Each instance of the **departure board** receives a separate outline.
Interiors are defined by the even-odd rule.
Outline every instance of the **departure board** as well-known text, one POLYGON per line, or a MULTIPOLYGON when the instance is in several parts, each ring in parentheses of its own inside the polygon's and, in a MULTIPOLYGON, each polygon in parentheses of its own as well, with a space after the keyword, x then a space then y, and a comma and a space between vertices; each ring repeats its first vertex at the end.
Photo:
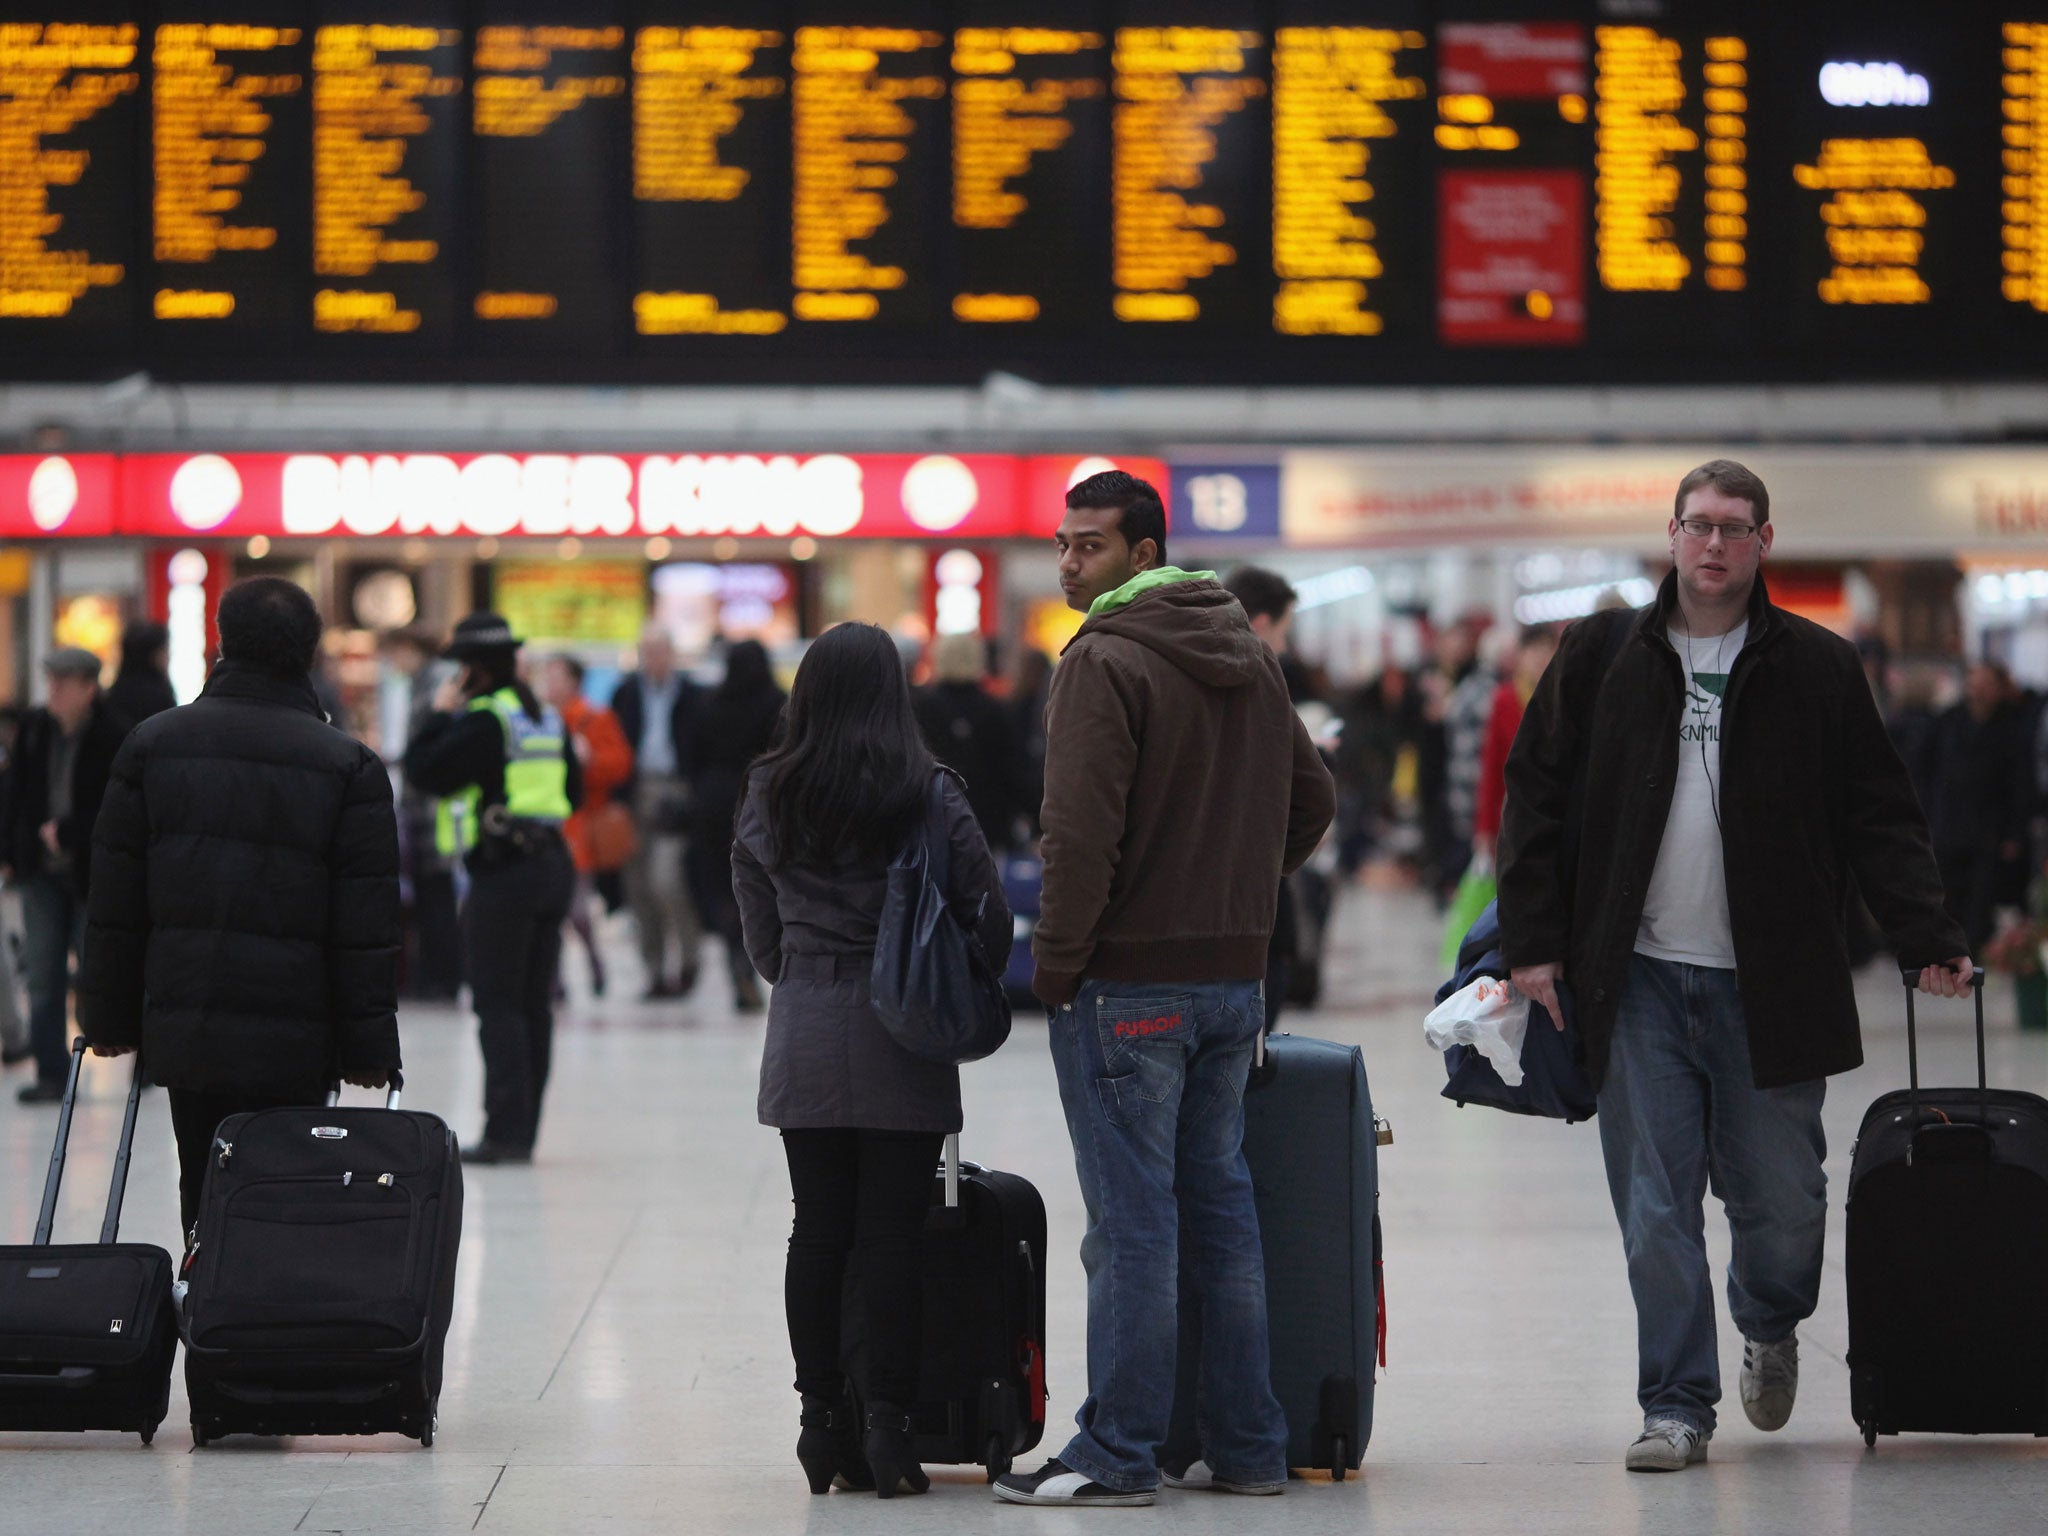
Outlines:
POLYGON ((1002 372, 1058 384, 1531 383, 2039 377, 2048 354, 2048 0, 1168 0, 328 0, 0 0, 0 379, 105 379, 141 369, 163 379, 959 384, 1002 372))
POLYGON ((116 9, 84 21, 0 20, 0 351, 30 343, 37 322, 57 322, 79 348, 95 353, 120 345, 128 338, 138 267, 134 230, 135 167, 128 150, 140 129, 143 65, 143 29, 116 9))
POLYGON ((791 286, 786 263, 762 257, 789 247, 790 16, 771 4, 731 4, 721 8, 673 4, 649 9, 634 37, 632 58, 632 148, 639 276, 632 303, 634 330, 643 338, 777 335, 790 324, 791 286))
POLYGON ((1121 10, 1112 55, 1114 81, 1111 250, 1113 311, 1117 320, 1142 325, 1185 325, 1201 320, 1225 329, 1264 328, 1267 318, 1270 184, 1269 40, 1259 6, 1228 0, 1133 0, 1121 10))
POLYGON ((155 279, 148 297, 165 348, 236 348, 303 337, 310 274, 310 38, 303 5, 249 6, 221 20, 225 7, 177 1, 160 6, 149 52, 151 87, 151 238, 155 279))
POLYGON ((1107 5, 1082 0, 964 0, 956 7, 953 52, 951 217, 956 254, 951 314, 965 325, 1025 326, 1071 333, 1101 318, 1097 310, 1107 274, 1107 247, 1101 231, 1109 209, 1110 27, 1107 5))
POLYGON ((1421 308, 1414 300, 1424 279, 1424 146, 1430 129, 1426 21, 1419 6, 1381 5, 1368 13, 1358 5, 1300 0, 1281 8, 1272 53, 1272 211, 1273 329, 1287 336, 1381 337, 1392 319, 1398 335, 1412 326, 1421 308))
MULTIPOLYGON (((420 5, 414 0, 408 22, 322 19, 314 26, 312 48, 313 329, 324 336, 416 336, 445 345, 456 326, 463 287, 457 274, 461 251, 460 154, 465 137, 466 41, 459 5, 420 5)), ((337 19, 362 10, 329 1, 315 10, 337 19)))
POLYGON ((478 232, 470 332, 487 351, 604 353, 616 349, 623 327, 623 200, 619 195, 627 168, 630 54, 623 6, 586 2, 570 9, 544 0, 488 0, 472 33, 472 188, 478 232))
POLYGON ((948 200, 945 187, 949 41, 943 8, 935 4, 805 5, 795 32, 791 63, 793 136, 792 266, 795 320, 831 326, 880 322, 931 325, 943 312, 935 252, 948 200))

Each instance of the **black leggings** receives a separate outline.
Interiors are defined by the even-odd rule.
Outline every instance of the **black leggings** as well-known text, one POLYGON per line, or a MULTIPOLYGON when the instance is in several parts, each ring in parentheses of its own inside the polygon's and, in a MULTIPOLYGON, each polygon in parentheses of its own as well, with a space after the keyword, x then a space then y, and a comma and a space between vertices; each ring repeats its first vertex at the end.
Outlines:
POLYGON ((785 1278, 786 1313, 799 1393, 836 1398, 847 1366, 843 1361, 842 1322, 850 1301, 857 1310, 851 1323, 865 1338, 851 1369, 863 1398, 906 1408, 916 1401, 922 1324, 921 1244, 942 1137, 937 1133, 836 1129, 783 1130, 795 1207, 785 1278))

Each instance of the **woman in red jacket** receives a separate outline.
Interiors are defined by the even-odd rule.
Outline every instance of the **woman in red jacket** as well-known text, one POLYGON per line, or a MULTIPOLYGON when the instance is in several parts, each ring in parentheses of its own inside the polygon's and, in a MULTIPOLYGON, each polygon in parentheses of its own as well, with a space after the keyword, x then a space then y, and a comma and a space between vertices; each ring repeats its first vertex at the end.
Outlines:
POLYGON ((1483 853, 1490 862, 1494 855, 1505 796, 1505 767, 1509 752, 1533 691, 1558 647, 1557 633, 1548 626, 1524 629, 1518 639, 1510 671, 1495 691, 1483 744, 1480 773, 1475 798, 1473 845, 1475 853, 1483 853))

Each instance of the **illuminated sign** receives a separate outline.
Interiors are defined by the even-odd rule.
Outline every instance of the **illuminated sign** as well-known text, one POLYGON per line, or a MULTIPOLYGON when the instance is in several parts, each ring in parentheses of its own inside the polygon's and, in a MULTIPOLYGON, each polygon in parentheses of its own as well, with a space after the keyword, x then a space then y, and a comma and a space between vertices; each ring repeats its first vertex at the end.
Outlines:
POLYGON ((2008 300, 2048 314, 2048 22, 2009 23, 2003 28, 2002 119, 2002 295, 2008 300))
POLYGON ((1908 71, 1897 63, 1859 63, 1829 62, 1821 67, 1818 78, 1820 95, 1828 105, 1840 107, 1924 107, 1931 103, 1931 90, 1926 77, 1908 71))
POLYGON ((611 537, 922 538, 938 531, 966 538, 1008 538, 1020 532, 1019 460, 992 455, 510 454, 393 454, 138 455, 125 459, 120 532, 173 537, 201 532, 223 537, 611 537))

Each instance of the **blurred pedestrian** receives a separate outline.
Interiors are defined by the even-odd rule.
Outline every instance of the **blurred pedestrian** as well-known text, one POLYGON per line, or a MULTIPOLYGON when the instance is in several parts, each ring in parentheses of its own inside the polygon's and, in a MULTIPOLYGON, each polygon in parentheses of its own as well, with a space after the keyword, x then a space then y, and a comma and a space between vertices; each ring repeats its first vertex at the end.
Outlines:
POLYGON ((634 752, 633 778, 618 792, 634 813, 639 845, 625 869, 625 891, 635 921, 647 979, 646 1000, 681 998, 694 987, 698 974, 702 927, 686 878, 685 845, 688 791, 684 776, 702 699, 697 685, 677 670, 673 642, 665 629, 650 623, 639 645, 639 668, 621 680, 610 703, 634 752), (680 953, 680 972, 670 970, 671 943, 680 953))
POLYGON ((46 703, 24 715, 0 799, 0 876, 16 888, 22 908, 31 1041, 38 1079, 18 1092, 22 1103, 52 1103, 61 1099, 70 1064, 67 1031, 73 965, 81 946, 93 867, 92 833, 126 727, 100 695, 100 658, 80 647, 62 647, 45 657, 46 703))
POLYGON ((106 690, 105 701, 117 719, 129 729, 162 711, 176 707, 177 699, 168 675, 169 655, 169 632, 164 625, 151 621, 135 621, 125 629, 121 644, 121 663, 115 682, 106 690))
POLYGON ((1374 680, 1356 691, 1342 712, 1343 726, 1336 752, 1341 866, 1347 877, 1384 848, 1388 830, 1398 818, 1397 792, 1406 767, 1411 775, 1422 727, 1420 707, 1408 673, 1389 663, 1374 680))
POLYGON ((390 782, 378 755, 325 722, 308 677, 322 625, 310 596, 290 581, 263 577, 230 587, 219 605, 220 659, 197 702, 146 721, 120 749, 98 826, 79 1009, 81 1030, 99 1055, 119 1055, 140 1047, 149 1077, 166 1087, 179 1158, 181 1227, 191 1230, 216 1127, 232 1113, 320 1102, 333 1074, 369 1089, 396 1082, 401 1063, 396 1014, 400 921, 398 846, 390 782))
POLYGON ((1422 867, 1424 882, 1440 905, 1448 900, 1470 856, 1469 834, 1460 831, 1454 811, 1451 780, 1450 707, 1456 690, 1477 671, 1478 626, 1462 619, 1442 629, 1436 637, 1431 665, 1421 676, 1419 688, 1422 722, 1417 745, 1417 796, 1422 836, 1422 867))
MULTIPOLYGON (((1241 605, 1253 633, 1278 659, 1285 661, 1297 595, 1293 586, 1277 573, 1255 566, 1243 566, 1231 572, 1222 585, 1241 605)), ((1266 1030, 1270 1033, 1278 1028, 1287 1003, 1301 937, 1298 900, 1294 882, 1298 871, 1281 876, 1266 966, 1266 1030)))
POLYGON ((441 641, 421 626, 386 633, 378 645, 385 665, 379 680, 377 745, 393 779, 397 796, 406 933, 400 972, 401 996, 426 1001, 452 1001, 460 991, 462 968, 455 867, 458 855, 455 823, 440 816, 438 801, 405 779, 402 760, 414 734, 432 712, 433 691, 456 669, 453 663, 436 661, 441 641))
POLYGON ((1773 604, 1761 573, 1775 538, 1765 484, 1742 464, 1714 459, 1681 479, 1667 530, 1673 568, 1644 609, 1597 614, 1570 627, 1532 697, 1509 756, 1499 872, 1502 949, 1515 986, 1563 1026, 1568 979, 1635 1305, 1641 1431, 1624 1455, 1629 1471, 1677 1472, 1706 1460, 1722 1382, 1703 1210, 1710 1186, 1725 1206, 1732 1237, 1727 1304, 1744 1341, 1738 1397, 1753 1427, 1774 1432, 1790 1419, 1799 1383, 1798 1328, 1819 1304, 1826 1223, 1824 1080, 1864 1060, 1841 919, 1852 874, 1922 990, 1952 997, 1968 989, 1972 968, 1960 928, 1947 917, 1927 829, 1851 645, 1828 630, 1773 604))
POLYGON ((569 916, 570 928, 583 945, 588 958, 593 996, 604 996, 608 977, 593 921, 594 883, 597 876, 620 868, 630 857, 638 839, 630 814, 612 795, 632 778, 633 752, 614 712, 584 697, 585 666, 575 656, 560 654, 549 658, 541 669, 537 691, 542 701, 559 712, 582 771, 582 802, 564 825, 564 834, 578 875, 569 916))
POLYGON ((1017 826, 1024 813, 1025 793, 1019 779, 1025 765, 1012 714, 986 690, 986 650, 978 634, 940 636, 932 648, 933 682, 913 692, 913 703, 919 725, 932 755, 963 778, 968 798, 991 849, 1000 856, 1017 843, 1017 826))
POLYGON ((690 793, 686 861, 693 900, 705 925, 719 934, 725 945, 736 1009, 743 1013, 758 1013, 764 1005, 760 984, 745 950, 740 914, 733 895, 732 849, 735 820, 750 766, 777 740, 787 699, 775 679, 766 648, 756 640, 742 640, 728 649, 725 676, 703 705, 699 726, 692 734, 686 767, 690 793))
POLYGON ((1051 1012, 1051 1046, 1089 1223, 1081 1249, 1088 1274, 1089 1395, 1077 1415, 1078 1433, 1040 1470, 999 1476, 994 1489, 1002 1501, 1056 1507, 1151 1504, 1162 1472, 1179 1485, 1272 1494, 1285 1488, 1287 1424, 1270 1382, 1265 1281, 1251 1181, 1242 1150, 1244 1093, 1264 1018, 1264 982, 1278 881, 1315 850, 1333 813, 1332 780, 1289 701, 1277 659, 1214 577, 1167 564, 1165 507, 1154 486, 1111 470, 1074 485, 1057 536, 1059 580, 1070 607, 1088 616, 1055 673, 1049 710, 1043 901, 1034 939, 1034 990, 1051 1012), (1200 1308, 1201 1459, 1187 1466, 1158 1466, 1174 1396, 1182 1299, 1200 1308))
POLYGON ((1030 838, 1036 840, 1044 781, 1045 733, 1044 712, 1053 669, 1052 660, 1034 646, 1021 645, 1012 663, 1007 701, 1019 750, 1017 784, 1030 838))
POLYGON ((1546 626, 1532 626, 1520 631, 1507 676, 1495 685, 1490 701, 1482 745, 1479 778, 1475 786, 1473 836, 1474 849, 1494 863, 1506 790, 1506 771, 1509 755, 1529 702, 1559 646, 1556 630, 1546 626))
POLYGON ((2025 855, 2030 835, 2034 770, 2031 741, 2023 711, 2012 701, 2009 675, 1999 662, 1980 661, 1967 669, 1963 698, 1941 716, 1933 732, 1926 811, 1951 915, 1960 923, 1973 950, 1982 950, 1997 925, 1996 908, 2025 903, 2025 855))
MULTIPOLYGON (((1478 849, 1475 831, 1479 785, 1484 769, 1488 728, 1503 673, 1498 664, 1501 631, 1494 627, 1481 636, 1481 659, 1451 691, 1442 710, 1446 752, 1444 793, 1449 832, 1454 844, 1462 848, 1466 866, 1478 849)), ((1507 659, 1510 672, 1513 665, 1512 652, 1507 659)))
POLYGON ((561 829, 580 799, 580 766, 559 713, 543 704, 517 676, 518 639, 502 616, 479 611, 458 622, 447 654, 464 664, 460 674, 443 682, 406 755, 405 772, 418 787, 445 798, 461 827, 468 891, 462 910, 465 960, 483 1059, 485 1124, 480 1139, 461 1154, 465 1164, 525 1164, 532 1160, 552 1054, 553 994, 576 874, 561 829))
MULTIPOLYGON (((836 1480, 886 1496, 928 1489, 908 1424, 920 1385, 924 1233, 942 1137, 962 1127, 958 1069, 913 1056, 886 1032, 869 1005, 868 988, 890 861, 925 822, 936 767, 920 736, 896 644, 877 626, 849 622, 826 630, 797 669, 781 744, 751 770, 732 848, 734 881, 748 953, 761 974, 775 979, 761 1069, 758 1119, 782 1132, 795 1206, 783 1291, 803 1420, 796 1453, 816 1494, 836 1480), (850 1312, 862 1322, 866 1379, 851 1384, 867 1407, 864 1426, 856 1417, 843 1363, 842 1321, 850 1312)), ((998 971, 1012 946, 1011 921, 991 855, 957 779, 943 778, 950 904, 958 911, 982 910, 976 939, 998 971)))

